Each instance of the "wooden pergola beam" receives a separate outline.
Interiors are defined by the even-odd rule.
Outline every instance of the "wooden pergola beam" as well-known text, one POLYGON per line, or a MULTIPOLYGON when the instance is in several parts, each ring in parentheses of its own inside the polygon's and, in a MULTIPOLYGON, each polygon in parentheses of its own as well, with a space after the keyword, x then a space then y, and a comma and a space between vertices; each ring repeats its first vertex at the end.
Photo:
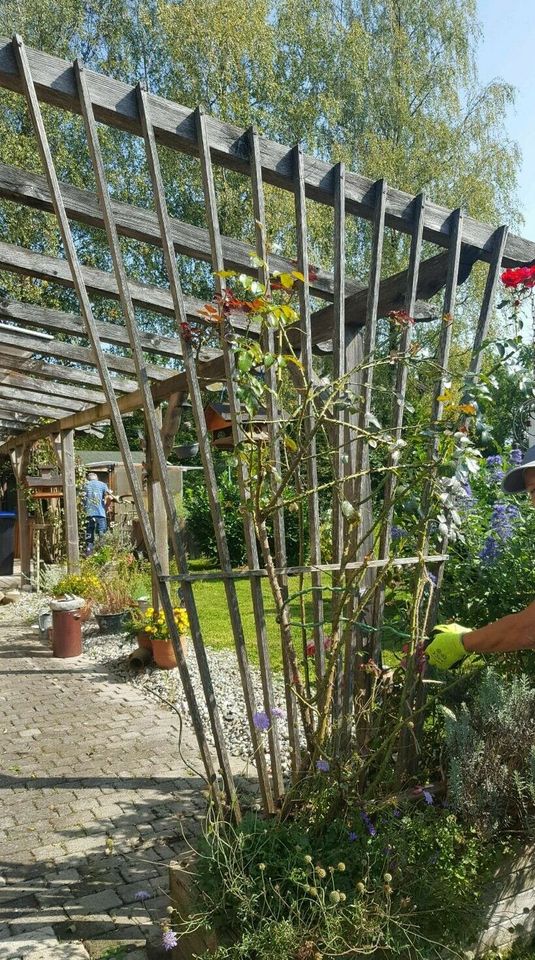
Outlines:
MULTIPOLYGON (((24 171, 16 167, 0 163, 0 197, 37 209, 52 213, 53 208, 45 177, 24 171)), ((161 248, 157 217, 151 210, 117 201, 111 201, 118 233, 161 248)), ((171 217, 171 236, 176 253, 207 262, 211 260, 208 230, 171 217)), ((61 193, 69 216, 80 223, 103 229, 103 220, 96 195, 92 192, 61 182, 61 193)), ((250 254, 254 244, 222 236, 222 249, 226 268, 256 276, 257 268, 252 265, 250 254)), ((318 269, 310 284, 311 291, 314 295, 328 300, 332 300, 333 280, 330 272, 318 269)), ((274 254, 270 254, 271 269, 287 273, 295 268, 295 263, 274 254)), ((346 294, 357 292, 364 285, 351 279, 346 282, 346 294)))
MULTIPOLYGON (((11 301, 5 301, 0 304, 0 320, 5 319, 27 324, 37 328, 64 333, 77 337, 88 339, 82 319, 78 315, 40 305, 11 301)), ((142 332, 140 339, 141 347, 147 352, 175 359, 181 356, 180 344, 177 338, 142 332)), ((121 346, 129 346, 127 331, 122 323, 112 323, 100 321, 97 325, 100 337, 104 342, 121 346)), ((217 352, 205 350, 206 359, 217 352)))
POLYGON ((86 403, 94 405, 105 400, 104 395, 100 391, 85 389, 81 386, 70 386, 57 382, 51 382, 22 374, 16 369, 10 367, 6 368, 4 360, 0 357, 0 384, 8 385, 17 390, 30 391, 36 391, 47 397, 63 398, 66 402, 73 401, 78 405, 74 409, 79 409, 86 403))
MULTIPOLYGON (((110 126, 140 135, 141 129, 135 91, 130 85, 87 70, 87 84, 97 120, 110 126)), ((28 47, 28 59, 38 98, 43 102, 76 113, 81 111, 73 68, 69 62, 28 47)), ((198 155, 194 111, 154 95, 148 96, 156 137, 159 142, 184 153, 198 155)), ((243 129, 208 116, 207 133, 214 160, 219 165, 248 174, 250 166, 248 140, 243 129)), ((291 192, 293 183, 292 152, 284 146, 264 138, 258 138, 263 180, 291 192)), ((303 162, 306 197, 331 206, 334 201, 333 165, 316 158, 305 156, 303 162)), ((373 219, 373 182, 368 178, 348 172, 346 178, 346 210, 369 220, 373 219)), ((429 202, 425 209, 424 238, 444 247, 449 247, 452 230, 451 210, 429 202)), ((412 226, 412 196, 389 186, 386 199, 386 225, 409 234, 412 226)), ((479 252, 479 258, 491 262, 494 228, 467 216, 463 226, 462 243, 476 246, 479 252)), ((15 59, 11 40, 0 37, 0 86, 22 94, 23 87, 15 59)), ((535 244, 512 234, 507 240, 504 255, 504 264, 510 266, 535 260, 535 244)))
POLYGON ((84 408, 85 404, 72 398, 66 398, 55 395, 53 392, 44 392, 32 390, 18 385, 6 383, 2 383, 0 378, 0 398, 10 400, 14 400, 16 396, 26 403, 31 403, 56 408, 58 418, 69 412, 75 412, 84 408))
POLYGON ((53 420, 58 419, 58 408, 46 405, 45 403, 37 405, 33 403, 27 403, 19 399, 0 398, 0 417, 2 417, 3 412, 14 413, 18 412, 39 418, 49 418, 53 420))
MULTIPOLYGON (((73 283, 67 262, 62 259, 48 255, 34 252, 26 248, 0 241, 0 269, 15 273, 46 280, 73 289, 73 283)), ((129 286, 134 305, 166 316, 173 316, 172 300, 168 292, 164 288, 142 284, 130 279, 129 286)), ((82 272, 87 289, 90 293, 117 300, 119 296, 115 279, 112 274, 92 267, 82 266, 82 272)), ((204 302, 193 298, 186 298, 188 316, 197 320, 199 310, 204 306, 204 302)))
MULTIPOLYGON (((41 339, 30 331, 22 331, 17 328, 17 332, 11 332, 11 328, 7 324, 0 323, 0 349, 4 343, 9 346, 19 347, 29 350, 33 353, 46 355, 94 367, 95 362, 92 350, 88 347, 84 347, 53 339, 41 339)), ((135 375, 135 368, 133 362, 128 358, 122 357, 108 351, 107 355, 109 368, 117 372, 135 375)), ((152 379, 162 380, 169 376, 169 370, 163 367, 152 364, 147 367, 149 374, 152 379)))
MULTIPOLYGON (((87 370, 62 364, 49 363, 33 358, 31 351, 12 350, 0 341, 0 368, 5 370, 32 374, 55 382, 62 382, 72 384, 81 389, 80 398, 84 393, 95 395, 84 397, 90 402, 103 402, 104 396, 101 392, 101 383, 98 375, 87 370), (99 389, 93 391, 84 389, 92 385, 99 389)), ((138 388, 136 381, 116 377, 112 379, 116 393, 134 393, 138 388)))
MULTIPOLYGON (((62 429, 80 429, 91 424, 109 419, 110 412, 108 403, 105 402, 96 406, 87 408, 52 424, 41 426, 29 432, 25 441, 32 443, 62 429)), ((155 404, 166 400, 174 393, 188 393, 188 387, 187 380, 184 372, 170 376, 165 380, 154 382, 150 387, 155 404)), ((217 357, 212 360, 199 365, 199 379, 201 383, 210 383, 222 376, 222 357, 217 357)), ((140 391, 136 390, 119 398, 118 405, 120 412, 124 415, 142 408, 142 399, 140 391)), ((14 446, 14 442, 8 439, 0 447, 0 454, 9 452, 14 446)))

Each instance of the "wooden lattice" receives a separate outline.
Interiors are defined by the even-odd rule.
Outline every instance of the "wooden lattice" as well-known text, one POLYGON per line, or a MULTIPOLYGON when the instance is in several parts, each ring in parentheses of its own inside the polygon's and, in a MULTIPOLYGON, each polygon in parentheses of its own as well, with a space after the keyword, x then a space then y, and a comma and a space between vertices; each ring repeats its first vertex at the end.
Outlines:
MULTIPOLYGON (((184 331, 204 302, 183 295, 175 256, 180 253, 211 264, 217 273, 233 267, 269 284, 270 270, 294 270, 296 265, 267 251, 264 183, 294 194, 298 270, 306 277, 299 294, 300 329, 291 335, 307 381, 314 382, 314 354, 319 345, 332 340, 332 378, 339 382, 345 377, 361 401, 357 413, 342 412, 330 427, 336 477, 346 478, 345 497, 361 507, 371 529, 369 451, 364 432, 372 409, 374 368, 361 362, 375 353, 378 321, 390 311, 402 309, 415 318, 425 316, 427 300, 444 288, 443 316, 454 318, 456 292, 477 260, 490 264, 473 345, 470 374, 477 379, 500 269, 535 259, 535 245, 469 218, 363 177, 263 139, 253 130, 244 131, 126 85, 24 47, 22 39, 0 40, 0 85, 24 95, 39 147, 44 177, 0 164, 0 197, 55 214, 66 256, 63 260, 0 242, 0 268, 75 288, 81 316, 32 304, 11 302, 0 304, 0 422, 9 436, 0 449, 11 454, 19 482, 23 479, 31 444, 48 434, 60 437, 65 490, 74 488, 73 430, 110 418, 128 475, 148 556, 156 577, 206 775, 211 784, 221 781, 225 797, 239 818, 230 760, 206 655, 193 588, 196 579, 223 581, 260 791, 265 810, 272 813, 285 792, 279 728, 273 722, 268 730, 268 757, 253 718, 258 711, 235 580, 245 577, 250 583, 263 694, 262 707, 270 717, 275 706, 262 585, 267 570, 261 564, 252 512, 243 510, 247 571, 232 569, 210 438, 205 423, 202 388, 211 381, 225 381, 234 444, 243 440, 243 416, 236 390, 234 354, 224 328, 219 347, 203 347, 198 359, 184 331), (220 570, 196 575, 189 570, 183 532, 168 485, 166 462, 180 400, 188 393, 209 497, 220 562, 220 570), (97 121, 143 138, 155 207, 154 212, 111 200, 97 130, 97 121), (97 188, 96 194, 59 182, 42 115, 41 102, 82 115, 97 188), (165 570, 129 448, 122 415, 143 408, 154 474, 159 484, 178 576, 172 579, 165 570), (206 229, 180 222, 168 212, 157 143, 199 158, 206 213, 206 229), (243 173, 250 179, 259 266, 251 266, 249 243, 220 235, 213 164, 243 173), (178 579, 189 618, 195 657, 199 666, 217 760, 213 758, 174 621, 169 586, 178 579), (169 286, 160 288, 134 282, 128 277, 120 245, 122 235, 162 248, 169 286), (309 275, 307 202, 333 208, 333 271, 309 275), (359 217, 372 223, 369 281, 363 285, 346 275, 346 218, 359 217), (70 221, 105 229, 114 273, 86 267, 79 261, 70 221), (382 280, 383 244, 387 227, 411 237, 408 269, 382 280), (175 320, 175 336, 141 333, 135 315, 139 306, 175 320), (120 301, 124 324, 95 321, 90 298, 96 295, 120 301), (182 361, 180 373, 147 361, 146 353, 182 361), (43 336, 43 331, 85 339, 87 347, 43 336), (110 355, 102 343, 129 347, 129 357, 110 355), (445 251, 422 261, 425 240, 445 251), (158 405, 168 400, 163 429, 158 405), (52 423, 36 425, 42 417, 51 417, 52 423)), ((287 564, 284 510, 278 506, 273 519, 274 554, 279 588, 285 597, 290 575, 311 577, 316 678, 325 673, 325 594, 327 574, 338 588, 366 563, 365 589, 390 563, 396 472, 388 469, 383 495, 387 509, 376 554, 370 560, 371 540, 358 542, 334 497, 332 521, 332 563, 322 562, 314 407, 308 406, 302 429, 310 439, 306 476, 306 496, 310 533, 310 562, 291 567, 287 564), (352 559, 342 564, 343 552, 354 537, 352 559)), ((348 741, 347 719, 363 679, 354 668, 360 651, 380 661, 380 633, 385 601, 384 586, 379 582, 365 623, 352 622, 350 601, 347 629, 336 678, 333 717, 342 721, 340 737, 348 741)), ((287 718, 293 775, 298 772, 302 730, 287 650, 283 658, 287 718)), ((266 431, 271 463, 281 469, 280 409, 273 372, 267 371, 266 431)), ((408 367, 401 359, 394 365, 390 430, 396 440, 403 436, 408 367)), ((436 364, 443 373, 434 384, 433 421, 440 419, 454 324, 447 322, 441 328, 436 364)), ((429 554, 428 534, 424 532, 418 556, 399 558, 400 567, 435 563, 440 588, 447 541, 438 554, 429 554)), ((68 560, 73 569, 77 563, 76 504, 71 495, 66 498, 68 560)), ((241 458, 237 470, 242 503, 247 506, 249 476, 241 458)), ((398 347, 400 358, 409 352, 413 326, 405 324, 398 347)), ((262 332, 264 350, 273 350, 273 333, 262 332)), ((22 572, 29 572, 29 551, 23 545, 22 572)), ((239 329, 244 319, 237 315, 226 321, 239 329)), ((217 275, 216 291, 223 295, 225 280, 217 275)))

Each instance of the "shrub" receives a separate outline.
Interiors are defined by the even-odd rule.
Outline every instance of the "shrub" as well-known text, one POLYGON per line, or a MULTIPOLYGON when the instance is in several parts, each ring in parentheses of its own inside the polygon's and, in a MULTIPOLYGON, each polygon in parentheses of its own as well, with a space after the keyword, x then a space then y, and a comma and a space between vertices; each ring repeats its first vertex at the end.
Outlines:
POLYGON ((238 828, 218 821, 210 823, 200 843, 196 882, 199 893, 195 922, 204 917, 207 923, 230 936, 233 944, 221 947, 217 955, 222 960, 253 958, 260 960, 311 960, 317 957, 338 957, 369 953, 381 947, 389 955, 430 959, 444 955, 441 943, 461 942, 477 924, 477 910, 473 910, 492 859, 491 848, 481 843, 474 829, 461 826, 453 813, 424 804, 401 810, 392 808, 371 819, 356 812, 351 819, 332 819, 327 828, 323 819, 312 816, 307 823, 267 821, 249 813, 238 828))
POLYGON ((525 675, 507 680, 491 669, 485 669, 470 702, 463 705, 456 715, 448 709, 445 723, 448 755, 450 803, 467 822, 477 823, 489 833, 520 827, 529 832, 535 811, 535 690, 525 675))
POLYGON ((441 594, 441 619, 452 619, 475 628, 522 609, 532 601, 535 594, 535 567, 533 563, 532 548, 535 535, 535 511, 524 496, 514 500, 503 493, 500 485, 503 472, 511 463, 510 458, 495 456, 489 457, 472 481, 466 496, 460 500, 459 506, 463 519, 462 527, 464 542, 455 542, 446 565, 443 588, 441 594))
POLYGON ((101 580, 95 575, 88 571, 77 574, 69 574, 64 576, 53 586, 52 591, 53 596, 58 597, 67 594, 73 594, 88 600, 92 600, 97 602, 102 598, 103 588, 101 580))

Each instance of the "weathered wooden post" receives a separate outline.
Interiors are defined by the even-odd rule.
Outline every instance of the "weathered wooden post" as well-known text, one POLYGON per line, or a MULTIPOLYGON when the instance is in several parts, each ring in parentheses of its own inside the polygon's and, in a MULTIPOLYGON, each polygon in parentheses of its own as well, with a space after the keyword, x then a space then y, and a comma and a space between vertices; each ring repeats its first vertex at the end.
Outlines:
MULTIPOLYGON (((148 430, 145 426, 145 462, 147 489, 148 512, 163 575, 169 575, 169 555, 167 515, 162 494, 161 483, 154 462, 152 447, 148 430)), ((155 609, 159 609, 159 589, 158 580, 153 569, 152 574, 152 604, 155 609)), ((160 430, 162 426, 162 417, 161 408, 157 407, 155 411, 160 430)))
POLYGON ((27 471, 31 446, 21 446, 9 451, 17 485, 17 514, 19 529, 20 563, 21 579, 21 590, 31 589, 31 544, 29 518, 24 486, 23 486, 27 471))
POLYGON ((79 543, 79 533, 77 509, 77 498, 75 468, 74 435, 74 429, 61 430, 60 438, 61 442, 61 471, 63 482, 63 502, 67 568, 69 573, 79 572, 80 568, 79 543))

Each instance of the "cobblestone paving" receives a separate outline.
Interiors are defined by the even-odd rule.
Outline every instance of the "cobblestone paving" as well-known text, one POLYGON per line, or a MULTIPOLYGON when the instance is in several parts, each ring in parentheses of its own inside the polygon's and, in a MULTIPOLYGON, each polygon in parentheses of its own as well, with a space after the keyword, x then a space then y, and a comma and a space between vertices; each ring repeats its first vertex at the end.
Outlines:
MULTIPOLYGON (((0 629, 0 731, 2 735, 0 803, 0 960, 17 957, 87 957, 79 942, 84 942, 91 956, 112 956, 114 945, 128 945, 127 960, 159 956, 160 926, 167 909, 167 864, 186 850, 186 840, 197 832, 202 814, 202 780, 178 757, 179 719, 145 698, 137 689, 112 677, 105 667, 83 658, 55 660, 37 637, 17 625, 7 628, 3 623, 0 629), (150 899, 136 899, 140 891, 151 893, 150 899)), ((202 770, 192 733, 183 732, 182 753, 196 770, 202 770)))

